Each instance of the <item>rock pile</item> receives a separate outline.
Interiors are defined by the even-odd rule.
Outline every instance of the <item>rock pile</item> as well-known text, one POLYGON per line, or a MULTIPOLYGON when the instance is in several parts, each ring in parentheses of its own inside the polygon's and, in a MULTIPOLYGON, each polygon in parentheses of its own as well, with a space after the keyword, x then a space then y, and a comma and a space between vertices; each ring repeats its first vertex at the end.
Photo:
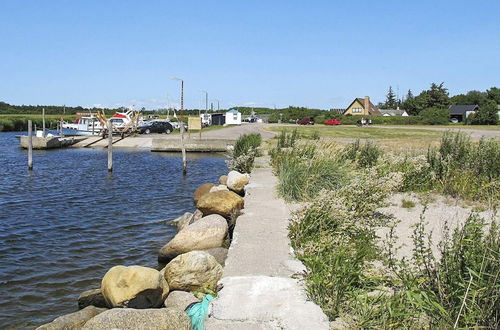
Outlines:
POLYGON ((169 223, 178 229, 177 235, 161 248, 158 255, 158 261, 166 266, 159 271, 155 269, 141 266, 113 266, 103 277, 100 288, 83 292, 77 300, 80 311, 59 317, 50 323, 43 325, 38 329, 108 329, 112 328, 127 329, 191 329, 190 319, 184 311, 188 306, 201 300, 195 294, 216 290, 218 282, 221 278, 232 234, 231 228, 244 206, 244 188, 249 182, 249 175, 232 171, 226 176, 221 176, 218 185, 207 183, 197 188, 193 195, 196 209, 193 213, 188 212, 169 223))

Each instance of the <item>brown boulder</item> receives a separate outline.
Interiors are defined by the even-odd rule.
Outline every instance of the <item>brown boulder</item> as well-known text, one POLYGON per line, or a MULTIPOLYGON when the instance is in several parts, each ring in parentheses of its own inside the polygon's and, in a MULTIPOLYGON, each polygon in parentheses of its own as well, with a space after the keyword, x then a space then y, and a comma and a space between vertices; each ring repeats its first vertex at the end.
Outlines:
POLYGON ((217 214, 227 217, 231 215, 234 211, 239 210, 244 208, 244 199, 237 194, 231 191, 216 191, 207 194, 201 197, 197 204, 197 207, 204 215, 217 214))
POLYGON ((51 322, 43 325, 35 329, 37 330, 44 330, 75 329, 80 329, 91 319, 101 313, 108 310, 105 308, 98 308, 94 306, 89 306, 76 312, 64 315, 59 317, 55 319, 51 322))
POLYGON ((93 290, 89 290, 82 292, 78 298, 78 305, 79 309, 82 309, 88 306, 103 307, 107 307, 107 304, 101 291, 101 289, 91 289, 93 290))
POLYGON ((224 176, 220 176, 219 181, 220 184, 223 185, 227 185, 227 181, 228 177, 227 175, 222 175, 224 176))
POLYGON ((212 183, 206 183, 204 184, 203 184, 196 189, 194 193, 194 199, 195 205, 201 197, 206 194, 209 193, 210 189, 215 185, 212 183))

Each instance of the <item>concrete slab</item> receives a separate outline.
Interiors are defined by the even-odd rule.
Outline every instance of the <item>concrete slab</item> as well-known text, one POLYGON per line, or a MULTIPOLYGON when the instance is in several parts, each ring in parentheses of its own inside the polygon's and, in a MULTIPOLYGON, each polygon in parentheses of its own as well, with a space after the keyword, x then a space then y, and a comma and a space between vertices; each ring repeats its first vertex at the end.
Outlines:
POLYGON ((238 277, 226 277, 220 282, 225 286, 219 293, 219 297, 213 301, 210 317, 220 320, 227 320, 244 322, 250 320, 263 324, 270 324, 286 329, 329 329, 328 319, 319 306, 308 300, 302 287, 296 280, 289 278, 261 276, 240 276, 238 277))

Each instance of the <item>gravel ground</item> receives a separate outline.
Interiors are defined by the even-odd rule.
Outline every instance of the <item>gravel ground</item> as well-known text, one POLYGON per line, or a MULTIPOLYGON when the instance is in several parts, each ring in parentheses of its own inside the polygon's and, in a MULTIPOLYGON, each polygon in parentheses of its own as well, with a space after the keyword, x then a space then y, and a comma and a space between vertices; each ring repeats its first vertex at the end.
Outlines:
MULTIPOLYGON (((420 201, 414 195, 408 194, 397 194, 392 196, 389 207, 380 209, 381 212, 387 215, 392 214, 399 222, 395 229, 395 235, 398 236, 396 246, 401 246, 395 255, 399 258, 410 258, 412 254, 412 250, 414 246, 412 241, 413 227, 419 221, 424 207, 420 201), (403 199, 415 202, 415 207, 409 208, 405 208, 401 207, 403 199)), ((443 238, 445 224, 447 224, 451 230, 464 223, 472 211, 471 207, 458 205, 456 201, 447 200, 441 196, 434 196, 435 200, 428 204, 424 216, 426 224, 425 229, 427 233, 431 233, 432 241, 432 249, 435 256, 439 257, 438 248, 438 244, 443 238)), ((376 234, 381 238, 380 245, 387 240, 386 236, 389 232, 389 228, 380 228, 376 234)), ((498 222, 498 215, 490 211, 484 211, 479 214, 489 221, 495 218, 498 222)))

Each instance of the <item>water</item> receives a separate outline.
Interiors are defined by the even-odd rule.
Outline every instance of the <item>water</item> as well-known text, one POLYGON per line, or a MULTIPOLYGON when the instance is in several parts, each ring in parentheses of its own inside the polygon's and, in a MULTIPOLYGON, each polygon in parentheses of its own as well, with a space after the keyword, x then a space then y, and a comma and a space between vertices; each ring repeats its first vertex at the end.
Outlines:
POLYGON ((101 278, 109 268, 115 265, 139 265, 151 267, 157 267, 157 252, 175 233, 175 229, 164 222, 194 209, 192 195, 197 186, 207 182, 217 182, 219 176, 228 172, 222 155, 188 154, 188 175, 184 177, 181 170, 181 159, 178 154, 154 153, 147 151, 127 151, 115 149, 113 154, 114 170, 112 174, 107 173, 107 152, 102 150, 84 149, 66 149, 46 151, 33 151, 34 168, 31 174, 27 169, 27 152, 19 148, 19 143, 14 133, 0 133, 0 328, 30 328, 50 321, 57 316, 77 310, 77 297, 82 291, 99 287, 101 278))

